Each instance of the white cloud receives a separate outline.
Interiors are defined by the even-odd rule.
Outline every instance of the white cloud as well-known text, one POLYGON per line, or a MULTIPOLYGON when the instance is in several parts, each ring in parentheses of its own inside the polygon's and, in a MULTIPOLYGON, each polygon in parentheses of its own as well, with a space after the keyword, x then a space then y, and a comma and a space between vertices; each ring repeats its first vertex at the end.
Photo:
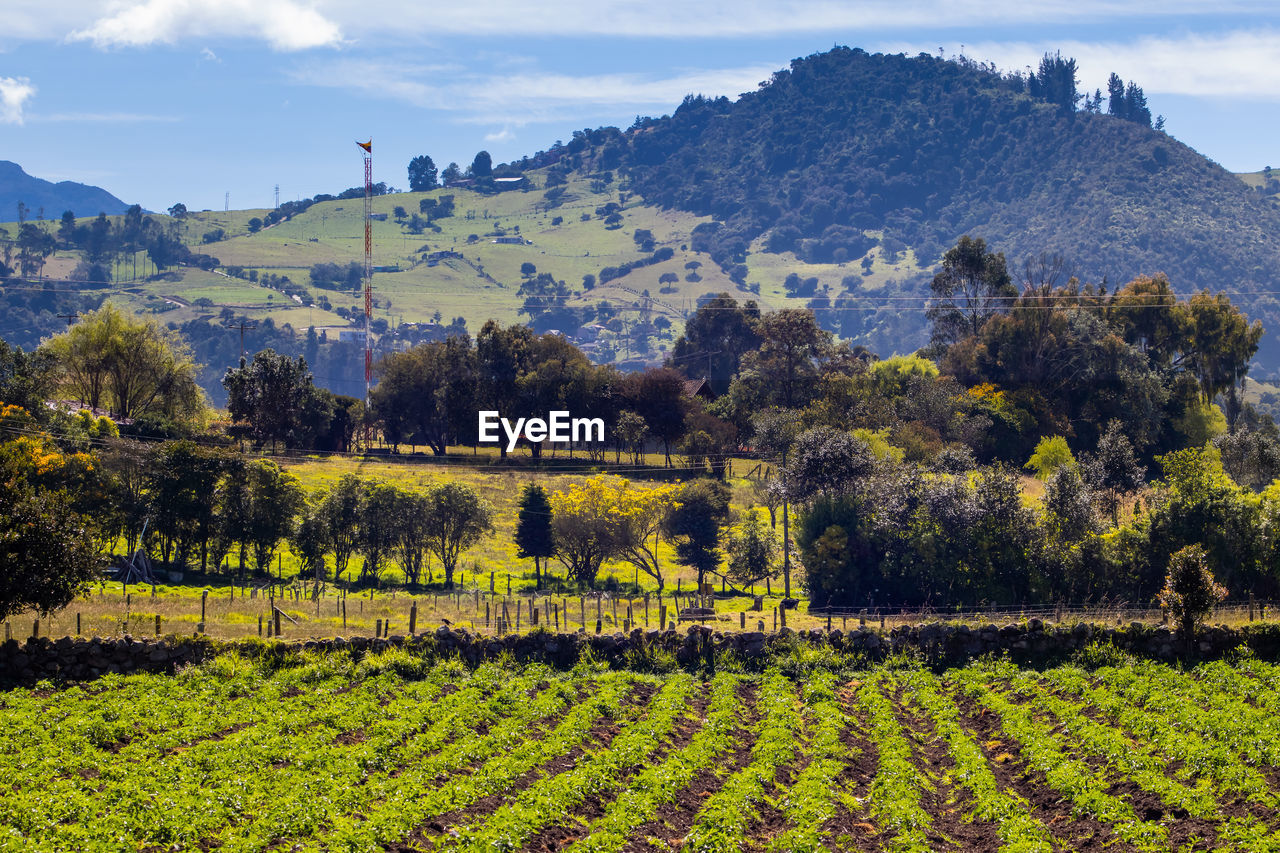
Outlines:
MULTIPOLYGON (((1092 92, 1096 88, 1106 89, 1106 79, 1111 72, 1138 83, 1147 94, 1167 94, 1209 97, 1244 97, 1271 100, 1280 99, 1280 30, 1253 29, 1207 35, 1149 36, 1125 42, 990 42, 964 46, 966 55, 979 60, 990 60, 1007 69, 1035 68, 1046 51, 1056 50, 1077 60, 1081 90, 1092 92)), ((912 52, 925 48, 903 44, 887 48, 912 52)))
POLYGON ((736 97, 769 78, 778 65, 765 64, 723 69, 693 70, 667 75, 628 73, 575 75, 524 69, 504 74, 480 75, 452 66, 414 66, 401 63, 361 60, 340 60, 332 63, 312 64, 294 71, 293 78, 302 83, 358 91, 370 95, 404 101, 417 106, 455 112, 464 123, 501 124, 504 128, 581 114, 584 107, 605 107, 612 113, 624 108, 669 112, 688 94, 736 97))
POLYGON ((311 7, 291 0, 139 0, 130 0, 85 28, 73 32, 67 37, 73 41, 90 41, 100 48, 117 47, 139 47, 160 43, 172 43, 188 38, 231 37, 263 40, 276 50, 289 51, 336 45, 341 41, 341 31, 338 25, 311 7))
POLYGON ((35 95, 36 89, 27 78, 0 77, 0 123, 15 124, 24 124, 24 109, 27 102, 35 95))
POLYGON ((202 59, 220 64, 220 59, 214 51, 207 47, 206 47, 201 50, 200 55, 202 59))
POLYGON ((505 127, 500 131, 492 132, 485 135, 484 140, 491 143, 501 143, 510 141, 515 138, 515 133, 509 127, 505 127))

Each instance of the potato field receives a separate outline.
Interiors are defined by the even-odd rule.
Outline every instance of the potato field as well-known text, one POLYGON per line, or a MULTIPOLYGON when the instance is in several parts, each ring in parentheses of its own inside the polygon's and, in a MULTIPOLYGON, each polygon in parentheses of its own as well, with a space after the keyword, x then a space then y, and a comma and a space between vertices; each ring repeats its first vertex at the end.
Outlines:
POLYGON ((908 664, 861 671, 798 664, 760 673, 608 670, 585 662, 570 672, 490 662, 472 670, 456 662, 425 662, 398 649, 357 661, 344 654, 304 654, 272 667, 231 653, 176 674, 112 676, 74 687, 44 683, 0 693, 0 851, 647 851, 1069 851, 1280 850, 1280 667, 1249 658, 1181 669, 1149 663, 1028 670, 993 662, 938 673, 908 664))

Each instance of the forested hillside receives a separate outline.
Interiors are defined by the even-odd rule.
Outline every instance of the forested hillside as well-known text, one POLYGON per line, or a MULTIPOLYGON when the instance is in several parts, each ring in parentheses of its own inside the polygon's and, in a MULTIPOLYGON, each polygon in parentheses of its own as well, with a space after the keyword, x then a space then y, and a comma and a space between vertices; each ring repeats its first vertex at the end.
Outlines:
POLYGON ((1096 100, 1080 98, 1071 85, 1008 74, 963 60, 875 55, 857 49, 839 48, 799 60, 738 101, 689 97, 670 117, 643 120, 601 146, 601 159, 629 172, 633 188, 650 203, 714 216, 717 222, 700 228, 695 243, 725 265, 741 262, 750 248, 794 253, 810 263, 856 260, 878 243, 889 254, 909 246, 921 262, 931 263, 963 233, 983 237, 1018 268, 1025 257, 1060 254, 1083 280, 1117 286, 1138 275, 1164 272, 1181 293, 1202 288, 1240 293, 1240 303, 1269 328, 1258 357, 1269 371, 1280 367, 1280 307, 1269 294, 1280 286, 1280 208, 1229 172, 1144 121, 1104 114, 1096 100))

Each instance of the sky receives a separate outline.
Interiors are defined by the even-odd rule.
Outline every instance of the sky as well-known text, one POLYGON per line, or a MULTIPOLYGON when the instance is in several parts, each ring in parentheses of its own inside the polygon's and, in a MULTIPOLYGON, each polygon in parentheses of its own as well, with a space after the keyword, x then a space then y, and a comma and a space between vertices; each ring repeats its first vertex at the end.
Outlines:
POLYGON ((340 191, 363 182, 362 163, 354 141, 373 139, 375 179, 405 189, 409 159, 427 153, 441 169, 452 160, 466 168, 478 150, 488 150, 496 163, 544 150, 582 128, 631 125, 637 116, 668 115, 688 93, 737 98, 795 59, 842 45, 889 53, 962 55, 1021 70, 1052 49, 1077 58, 1082 91, 1102 87, 1111 71, 1144 87, 1151 113, 1164 115, 1169 133, 1232 171, 1254 171, 1280 161, 1280 8, 1273 2, 1130 2, 1126 0, 599 0, 471 0, 449 4, 404 0, 0 0, 0 159, 13 160, 37 177, 97 184, 125 200, 159 212, 179 201, 194 209, 271 207, 278 184, 281 201, 340 191))

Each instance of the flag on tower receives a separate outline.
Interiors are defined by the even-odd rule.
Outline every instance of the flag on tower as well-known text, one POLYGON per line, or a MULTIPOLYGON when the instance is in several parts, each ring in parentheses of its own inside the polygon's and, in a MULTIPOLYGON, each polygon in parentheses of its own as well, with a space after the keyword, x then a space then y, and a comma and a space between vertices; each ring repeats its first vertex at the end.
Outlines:
POLYGON ((372 142, 370 138, 370 142, 357 142, 356 144, 368 153, 371 153, 372 142))

